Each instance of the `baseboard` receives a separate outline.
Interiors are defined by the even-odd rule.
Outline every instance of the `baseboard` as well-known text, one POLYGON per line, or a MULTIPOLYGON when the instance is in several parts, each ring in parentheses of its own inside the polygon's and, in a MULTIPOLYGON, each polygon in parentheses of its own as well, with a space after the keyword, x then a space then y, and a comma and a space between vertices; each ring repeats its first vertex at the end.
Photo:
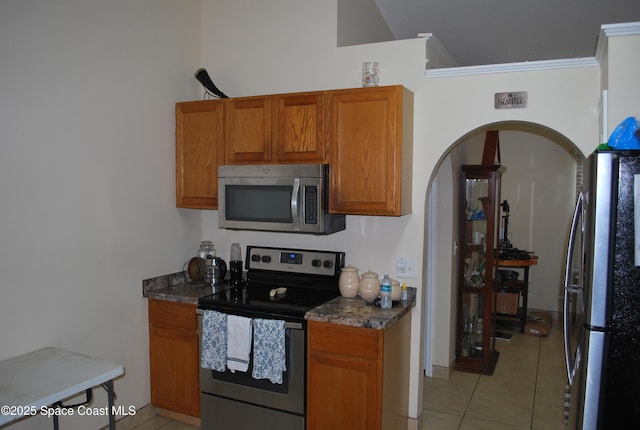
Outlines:
POLYGON ((201 421, 199 417, 195 417, 188 415, 169 410, 164 409, 157 407, 158 415, 163 416, 172 420, 179 421, 190 425, 197 426, 201 426, 201 421))
POLYGON ((453 365, 447 368, 447 367, 433 365, 432 368, 432 376, 433 378, 444 379, 448 379, 450 378, 453 371, 453 365))
MULTIPOLYGON (((148 404, 137 409, 135 414, 122 417, 116 420, 116 427, 119 429, 132 429, 137 427, 152 418, 159 414, 154 406, 148 404)), ((108 425, 101 428, 100 430, 108 430, 109 426, 108 425)))

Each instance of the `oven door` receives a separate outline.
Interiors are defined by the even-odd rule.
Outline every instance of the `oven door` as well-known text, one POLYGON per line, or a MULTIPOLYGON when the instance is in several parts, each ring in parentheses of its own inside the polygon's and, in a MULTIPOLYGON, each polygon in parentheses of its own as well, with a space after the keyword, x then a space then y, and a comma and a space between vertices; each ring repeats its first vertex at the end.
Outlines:
MULTIPOLYGON (((219 372, 208 369, 200 368, 201 407, 202 428, 207 429, 210 424, 219 429, 259 428, 268 429, 305 429, 305 381, 306 377, 305 354, 305 339, 304 322, 286 322, 286 370, 283 375, 283 384, 274 384, 265 379, 255 379, 251 376, 252 362, 247 372, 219 372)), ((199 310, 198 321, 201 325, 201 315, 199 310)))

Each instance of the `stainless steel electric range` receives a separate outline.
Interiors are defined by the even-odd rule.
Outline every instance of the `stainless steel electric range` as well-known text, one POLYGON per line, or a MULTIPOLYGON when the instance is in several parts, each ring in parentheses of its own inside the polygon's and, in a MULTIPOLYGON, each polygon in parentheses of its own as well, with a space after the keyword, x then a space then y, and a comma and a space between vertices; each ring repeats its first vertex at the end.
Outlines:
POLYGON ((345 257, 344 252, 249 246, 245 255, 246 282, 199 299, 198 313, 201 317, 207 311, 256 319, 284 321, 286 368, 282 376, 282 383, 274 383, 267 379, 257 379, 252 376, 253 351, 247 372, 218 371, 200 367, 201 397, 201 421, 203 430, 252 429, 303 430, 305 426, 306 394, 306 325, 304 314, 309 310, 338 296, 339 292, 338 281, 345 257))

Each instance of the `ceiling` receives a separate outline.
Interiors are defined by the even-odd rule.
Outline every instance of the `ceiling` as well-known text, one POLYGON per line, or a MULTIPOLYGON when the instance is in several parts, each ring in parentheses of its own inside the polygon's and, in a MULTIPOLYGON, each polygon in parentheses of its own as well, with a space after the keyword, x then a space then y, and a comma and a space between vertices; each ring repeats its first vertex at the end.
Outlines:
POLYGON ((432 33, 454 59, 458 66, 468 66, 546 60, 594 57, 601 25, 640 21, 640 0, 374 0, 380 12, 396 39, 416 38, 419 33, 432 33))

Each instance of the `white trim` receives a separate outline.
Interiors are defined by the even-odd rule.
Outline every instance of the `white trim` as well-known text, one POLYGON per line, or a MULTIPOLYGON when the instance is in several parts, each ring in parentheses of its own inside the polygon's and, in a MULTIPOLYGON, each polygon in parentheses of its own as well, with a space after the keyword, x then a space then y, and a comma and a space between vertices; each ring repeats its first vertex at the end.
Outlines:
POLYGON ((595 57, 602 66, 606 49, 606 43, 609 37, 616 36, 621 36, 636 35, 640 34, 640 22, 629 22, 631 23, 610 24, 602 25, 597 41, 596 48, 596 53, 595 57))
POLYGON ((424 353, 423 360, 425 376, 433 377, 433 347, 434 307, 434 276, 433 263, 435 252, 434 243, 434 239, 436 228, 436 217, 435 202, 438 189, 437 179, 434 179, 431 186, 428 197, 426 236, 426 266, 425 270, 426 292, 423 303, 423 307, 425 314, 423 330, 424 344, 424 353))
POLYGON ((425 78, 436 78, 458 76, 521 72, 584 67, 597 67, 599 64, 595 57, 586 57, 584 58, 534 61, 489 65, 470 66, 427 70, 424 74, 425 78))
POLYGON ((607 24, 601 26, 601 33, 605 33, 607 37, 615 36, 634 35, 640 34, 640 22, 631 22, 627 23, 607 24))

